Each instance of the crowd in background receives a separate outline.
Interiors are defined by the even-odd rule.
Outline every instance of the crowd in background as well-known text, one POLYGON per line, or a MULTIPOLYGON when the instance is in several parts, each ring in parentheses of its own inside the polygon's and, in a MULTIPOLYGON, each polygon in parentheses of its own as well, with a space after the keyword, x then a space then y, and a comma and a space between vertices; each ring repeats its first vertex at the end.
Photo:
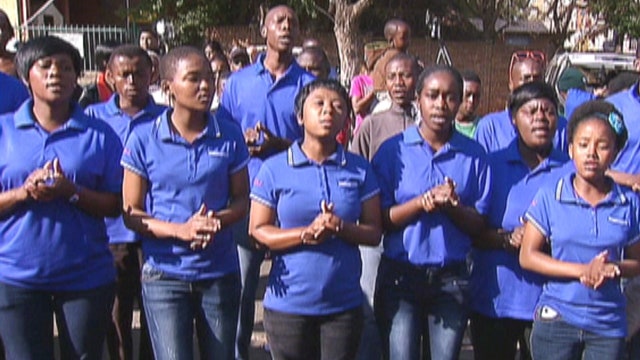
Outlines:
MULTIPOLYGON (((61 359, 101 359, 105 340, 111 359, 195 359, 194 349, 201 359, 248 359, 261 263, 269 257, 271 266, 264 302, 264 326, 273 359, 457 359, 468 327, 475 359, 634 359, 640 357, 639 325, 626 320, 639 310, 625 306, 624 279, 640 275, 640 161, 640 97, 637 78, 616 78, 592 90, 580 68, 567 68, 556 85, 544 83, 546 56, 537 50, 514 51, 507 74, 510 94, 503 111, 478 115, 483 82, 475 71, 424 62, 410 53, 411 28, 404 20, 390 19, 383 28, 388 47, 368 53, 347 91, 336 79, 335 68, 317 39, 309 38, 301 42, 298 19, 291 7, 277 6, 267 12, 261 32, 266 50, 257 53, 209 39, 201 47, 181 46, 166 50, 154 30, 142 29, 138 44, 101 43, 94 54, 99 67, 95 82, 81 88, 82 59, 73 45, 53 36, 29 39, 14 54, 4 50, 13 33, 5 13, 0 12, 0 215, 0 338, 5 359, 53 359, 54 351, 53 321, 55 317, 61 359), (139 354, 133 354, 132 317, 136 302, 141 310, 139 354)), ((640 51, 634 67, 640 71, 640 51)))

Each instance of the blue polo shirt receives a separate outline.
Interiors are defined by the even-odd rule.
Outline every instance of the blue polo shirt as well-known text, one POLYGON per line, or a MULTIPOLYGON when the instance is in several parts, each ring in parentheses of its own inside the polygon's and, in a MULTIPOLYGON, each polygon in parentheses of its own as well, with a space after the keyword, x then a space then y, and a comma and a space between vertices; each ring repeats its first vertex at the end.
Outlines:
MULTIPOLYGON (((498 151, 508 147, 512 140, 517 138, 517 133, 507 110, 504 111, 491 113, 486 115, 479 121, 475 135, 475 138, 489 154, 490 153, 498 151)), ((558 116, 557 121, 557 127, 553 142, 555 148, 561 149, 563 152, 567 152, 568 144, 566 137, 567 120, 563 116, 558 116)))
MULTIPOLYGON (((347 152, 340 146, 336 152, 320 165, 309 159, 302 151, 298 142, 294 142, 288 150, 280 153, 264 162, 252 185, 251 198, 275 210, 280 227, 284 229, 309 226, 319 213, 322 200, 335 204, 334 213, 346 222, 357 222, 361 215, 362 203, 379 193, 378 185, 368 162, 360 156, 347 152)), ((277 311, 303 315, 327 315, 355 308, 361 305, 363 300, 360 286, 361 262, 358 246, 349 243, 337 237, 333 237, 318 245, 310 246, 302 245, 283 251, 272 252, 273 261, 264 302, 266 308, 277 311)))
MULTIPOLYGON (((115 281, 115 273, 112 256, 107 246, 108 241, 104 221, 81 210, 66 199, 57 199, 49 202, 31 201, 21 204, 0 217, 0 282, 27 288, 48 291, 66 291, 91 289, 115 281)), ((122 147, 118 137, 106 123, 87 117, 76 103, 69 120, 61 127, 50 134, 38 124, 32 114, 33 102, 29 99, 14 114, 7 114, 0 118, 0 183, 2 192, 22 186, 27 177, 36 169, 44 166, 46 162, 58 158, 65 175, 79 186, 101 192, 120 193, 122 184, 122 169, 119 164, 122 147)))
POLYGON ((625 146, 619 154, 611 168, 615 170, 631 174, 640 174, 640 146, 640 97, 638 94, 638 83, 628 90, 620 92, 606 99, 611 103, 622 113, 625 124, 628 131, 628 140, 625 146))
MULTIPOLYGON (((491 318, 508 318, 532 321, 537 300, 542 290, 543 276, 522 269, 519 264, 518 254, 501 250, 486 250, 474 248, 472 251, 473 267, 470 280, 470 290, 473 295, 470 304, 473 310, 491 318)), ((526 211, 539 188, 548 183, 553 183, 564 174, 563 166, 569 159, 565 153, 555 149, 534 169, 530 169, 523 160, 518 147, 518 141, 514 140, 507 148, 488 155, 492 173, 491 196, 488 217, 490 227, 512 231, 521 225, 526 211)))
MULTIPOLYGON (((382 209, 387 209, 395 205, 404 203, 427 191, 433 187, 444 183, 447 176, 456 182, 456 191, 463 205, 475 207, 479 213, 484 214, 488 211, 490 192, 490 171, 484 150, 474 141, 454 130, 448 143, 438 151, 434 153, 429 144, 422 139, 417 126, 413 126, 384 142, 372 160, 372 164, 380 184, 382 209)), ((427 213, 423 212, 401 229, 384 233, 384 256, 396 260, 419 265, 442 266, 458 262, 464 262, 471 246, 471 239, 453 224, 449 217, 441 212, 427 213)))
MULTIPOLYGON (((271 74, 263 65, 266 54, 261 54, 255 63, 231 75, 227 81, 221 103, 216 115, 220 118, 232 119, 240 125, 243 132, 250 128, 254 128, 259 122, 266 126, 275 136, 293 141, 302 137, 302 129, 298 123, 294 109, 294 104, 296 96, 302 87, 314 79, 313 75, 307 72, 293 61, 283 76, 275 81, 271 74)), ((275 153, 270 153, 261 158, 252 157, 248 167, 250 179, 254 178, 258 171, 263 160, 275 153)))
POLYGON ((2 96, 0 96, 0 114, 3 114, 16 111, 24 101, 31 97, 24 84, 19 80, 0 71, 0 87, 2 96))
MULTIPOLYGON (((114 94, 107 102, 91 105, 85 109, 85 113, 89 116, 103 120, 112 127, 119 137, 123 147, 133 129, 141 125, 155 120, 166 108, 165 106, 157 105, 150 96, 149 101, 146 107, 132 117, 120 110, 119 105, 119 94, 114 94)), ((122 216, 115 218, 105 218, 105 223, 107 227, 107 232, 110 244, 119 243, 128 243, 136 241, 136 234, 125 226, 122 216)))
MULTIPOLYGON (((248 152, 243 136, 237 126, 225 121, 218 121, 213 115, 209 115, 208 125, 201 135, 191 144, 171 130, 170 121, 172 109, 168 109, 151 124, 137 127, 131 134, 125 146, 121 162, 125 169, 134 172, 148 181, 147 211, 152 217, 164 221, 178 223, 185 223, 204 203, 207 209, 217 211, 227 208, 230 198, 229 189, 231 176, 246 167, 248 160, 248 152)), ((145 261, 170 276, 185 281, 193 281, 216 278, 239 271, 236 247, 232 240, 231 228, 227 226, 215 235, 211 245, 203 250, 190 250, 190 243, 176 239, 142 238, 142 245, 145 261)))
MULTIPOLYGON (((554 186, 543 187, 536 195, 525 216, 549 241, 553 258, 563 261, 586 264, 603 251, 608 249, 610 261, 620 261, 624 248, 639 240, 640 203, 637 195, 629 188, 614 184, 608 196, 596 206, 592 207, 575 193, 572 183, 575 173, 563 176, 554 186)), ((594 290, 581 284, 578 279, 549 279, 545 284, 537 306, 549 306, 558 312, 567 323, 582 329, 607 337, 625 337, 627 329, 625 310, 625 299, 620 286, 620 281, 613 280, 607 281, 598 289, 594 290)))

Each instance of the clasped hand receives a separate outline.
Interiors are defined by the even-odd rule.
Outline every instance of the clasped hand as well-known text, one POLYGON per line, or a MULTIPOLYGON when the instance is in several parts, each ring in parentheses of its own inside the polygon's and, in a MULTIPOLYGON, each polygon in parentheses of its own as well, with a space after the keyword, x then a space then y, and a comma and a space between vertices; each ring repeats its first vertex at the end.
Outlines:
POLYGON ((583 273, 580 277, 580 282, 586 286, 595 289, 599 288, 606 280, 615 278, 621 275, 620 269, 618 265, 608 261, 608 251, 605 250, 593 258, 586 267, 583 273))
POLYGON ((456 185, 454 181, 446 176, 443 184, 435 186, 422 195, 421 202, 422 207, 425 212, 431 212, 442 208, 459 206, 459 198, 455 191, 456 185))
POLYGON ((59 159, 55 158, 53 161, 49 161, 41 168, 35 170, 27 177, 22 188, 26 191, 28 198, 38 201, 50 201, 61 197, 68 198, 72 196, 76 190, 75 186, 65 175, 61 167, 59 159))
POLYGON ((177 237, 184 241, 190 242, 190 248, 193 250, 204 250, 213 240, 215 235, 221 228, 221 222, 213 210, 207 211, 206 207, 203 203, 199 210, 190 217, 188 221, 180 225, 178 230, 177 237))
POLYGON ((340 232, 342 228, 343 221, 334 213, 334 203, 327 203, 324 199, 321 202, 321 211, 310 225, 301 232, 301 240, 303 244, 314 245, 320 244, 330 237, 340 232))
POLYGON ((259 122, 255 128, 248 128, 244 134, 246 145, 247 145, 251 156, 261 156, 273 149, 277 150, 282 140, 276 136, 265 126, 259 122), (259 143, 261 134, 263 139, 262 143, 259 143))

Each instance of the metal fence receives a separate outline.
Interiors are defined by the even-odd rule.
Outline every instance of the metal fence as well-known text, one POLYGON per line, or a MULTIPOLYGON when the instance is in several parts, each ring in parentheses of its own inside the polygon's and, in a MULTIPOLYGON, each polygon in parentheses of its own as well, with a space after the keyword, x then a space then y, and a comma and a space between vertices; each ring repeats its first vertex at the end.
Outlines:
POLYGON ((19 41, 23 42, 31 38, 49 35, 60 37, 75 46, 78 50, 83 59, 84 67, 83 71, 93 71, 97 70, 97 65, 95 59, 95 50, 97 45, 107 41, 113 41, 121 43, 129 43, 131 39, 126 29, 121 27, 105 26, 76 26, 72 25, 56 26, 48 26, 37 25, 33 26, 21 27, 16 28, 15 32, 19 41))

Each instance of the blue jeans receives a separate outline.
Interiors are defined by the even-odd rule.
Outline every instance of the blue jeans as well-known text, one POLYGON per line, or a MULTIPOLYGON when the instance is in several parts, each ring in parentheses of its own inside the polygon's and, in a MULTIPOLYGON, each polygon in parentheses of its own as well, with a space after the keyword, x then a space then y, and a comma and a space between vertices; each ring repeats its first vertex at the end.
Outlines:
POLYGON ((364 320, 360 345, 357 354, 356 359, 361 360, 379 360, 382 356, 381 342, 379 329, 377 325, 373 309, 376 279, 383 249, 382 243, 377 247, 366 246, 359 246, 362 263, 362 272, 360 280, 360 284, 364 295, 363 310, 364 320))
POLYGON ((468 270, 466 264, 462 263, 441 268, 421 268, 407 263, 395 261, 382 257, 377 279, 374 309, 381 333, 385 358, 392 360, 416 360, 420 358, 421 338, 428 336, 431 358, 441 360, 458 358, 468 317, 467 297, 468 283, 468 270))
POLYGON ((533 360, 617 360, 622 358, 625 343, 624 338, 609 338, 586 331, 564 322, 559 315, 557 318, 549 320, 542 320, 537 317, 534 322, 531 337, 531 351, 533 360))
POLYGON ((254 325, 256 293, 260 275, 260 268, 265 256, 265 251, 256 249, 248 234, 248 217, 241 220, 233 225, 233 238, 237 245, 240 269, 241 284, 240 307, 235 344, 235 355, 237 360, 249 360, 249 348, 254 325))
POLYGON ((193 324, 195 320, 200 355, 200 359, 233 359, 235 334, 238 310, 240 286, 237 273, 215 279, 190 282, 170 278, 161 271, 145 263, 142 269, 142 293, 147 321, 153 349, 156 360, 168 360, 193 359, 193 324))
POLYGON ((110 284, 83 291, 65 291, 61 292, 32 290, 0 283, 0 336, 3 340, 8 359, 18 359, 22 360, 37 359, 49 360, 54 358, 53 341, 53 314, 55 314, 58 327, 61 359, 101 359, 107 324, 110 320, 111 307, 113 303, 114 285, 110 284))

